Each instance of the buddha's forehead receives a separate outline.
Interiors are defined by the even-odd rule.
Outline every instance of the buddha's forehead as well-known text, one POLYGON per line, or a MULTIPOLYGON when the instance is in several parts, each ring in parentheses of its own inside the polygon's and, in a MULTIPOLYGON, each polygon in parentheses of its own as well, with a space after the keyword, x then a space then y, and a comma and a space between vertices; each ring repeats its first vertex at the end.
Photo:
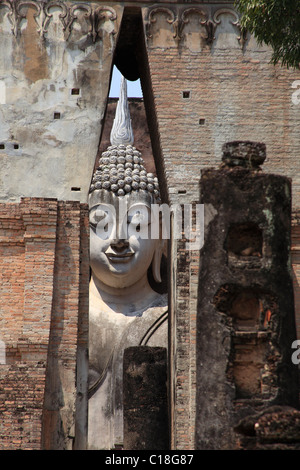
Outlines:
POLYGON ((118 196, 114 193, 102 189, 100 190, 96 190, 91 193, 89 197, 89 206, 90 210, 100 205, 113 206, 117 212, 121 208, 127 207, 127 210, 134 205, 138 204, 145 205, 150 208, 153 203, 153 196, 146 191, 140 191, 132 192, 123 196, 118 196))

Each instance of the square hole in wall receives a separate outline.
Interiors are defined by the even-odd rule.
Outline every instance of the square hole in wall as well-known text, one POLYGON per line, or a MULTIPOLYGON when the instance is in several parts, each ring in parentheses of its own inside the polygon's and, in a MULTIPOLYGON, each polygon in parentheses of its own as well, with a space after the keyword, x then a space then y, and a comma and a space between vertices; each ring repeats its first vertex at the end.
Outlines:
POLYGON ((205 119, 204 118, 200 118, 199 121, 199 125, 204 125, 205 123, 205 119))
POLYGON ((80 93, 80 89, 78 88, 72 88, 71 93, 73 95, 79 95, 80 93))
POLYGON ((190 91, 183 91, 182 94, 183 98, 186 99, 190 98, 190 91))
POLYGON ((236 224, 230 225, 225 244, 225 248, 227 251, 229 256, 235 255, 244 259, 248 257, 256 257, 261 258, 263 253, 262 254, 263 242, 263 233, 261 228, 255 223, 251 222, 236 224))
POLYGON ((5 144, 0 144, 0 150, 1 150, 5 149, 5 144))
POLYGON ((56 119, 60 119, 61 115, 59 112, 54 112, 54 114, 53 118, 56 119))
POLYGON ((13 145, 14 149, 19 149, 19 144, 14 143, 16 144, 13 145))

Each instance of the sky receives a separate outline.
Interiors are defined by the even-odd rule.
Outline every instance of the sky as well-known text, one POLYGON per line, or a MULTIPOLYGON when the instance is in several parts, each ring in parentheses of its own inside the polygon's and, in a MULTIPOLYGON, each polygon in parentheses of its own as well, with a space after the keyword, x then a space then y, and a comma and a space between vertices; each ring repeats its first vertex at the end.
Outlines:
MULTIPOLYGON (((121 74, 118 69, 114 66, 113 70, 113 74, 112 78, 110 91, 109 93, 109 97, 119 97, 120 86, 121 74)), ((140 83, 140 79, 134 82, 128 80, 127 83, 127 90, 128 98, 135 97, 133 98, 142 97, 142 95, 143 97, 140 83)))

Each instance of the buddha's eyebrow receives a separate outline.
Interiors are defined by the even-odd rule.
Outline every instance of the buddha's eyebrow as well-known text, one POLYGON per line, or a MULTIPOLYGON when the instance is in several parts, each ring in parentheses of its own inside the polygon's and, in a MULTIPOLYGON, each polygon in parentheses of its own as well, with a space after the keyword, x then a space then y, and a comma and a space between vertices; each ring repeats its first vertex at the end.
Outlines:
POLYGON ((135 208, 135 205, 136 207, 137 212, 140 208, 145 207, 150 210, 151 208, 151 204, 149 203, 144 202, 140 203, 134 203, 130 206, 128 207, 127 211, 129 212, 130 210, 135 208))
POLYGON ((96 210, 107 210, 112 209, 110 208, 114 205, 110 204, 100 203, 102 204, 97 204, 90 208, 89 211, 90 213, 96 210))

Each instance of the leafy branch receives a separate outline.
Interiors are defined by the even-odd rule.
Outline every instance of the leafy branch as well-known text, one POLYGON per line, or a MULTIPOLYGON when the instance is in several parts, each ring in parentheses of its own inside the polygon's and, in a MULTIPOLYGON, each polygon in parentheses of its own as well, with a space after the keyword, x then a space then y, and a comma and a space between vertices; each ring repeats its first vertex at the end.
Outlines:
POLYGON ((282 66, 290 67, 300 69, 300 0, 236 0, 235 5, 241 16, 241 27, 253 34, 259 44, 264 43, 272 47, 273 51, 271 62, 274 64, 281 62, 282 66))

